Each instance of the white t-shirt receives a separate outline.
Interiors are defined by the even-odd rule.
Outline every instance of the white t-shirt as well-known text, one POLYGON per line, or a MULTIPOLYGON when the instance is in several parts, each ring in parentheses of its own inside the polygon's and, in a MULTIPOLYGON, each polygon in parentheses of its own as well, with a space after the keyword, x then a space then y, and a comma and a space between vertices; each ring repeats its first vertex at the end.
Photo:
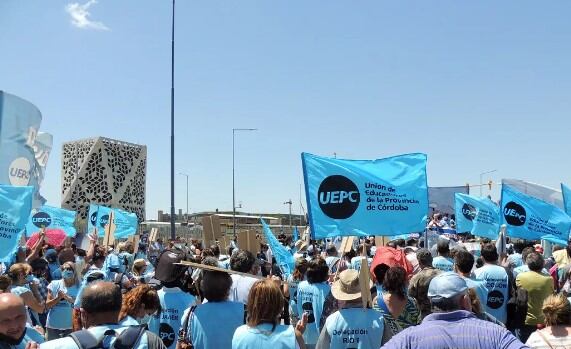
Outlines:
MULTIPOLYGON (((539 330, 532 333, 525 344, 531 348, 540 349, 561 348, 571 348, 571 336, 568 335, 563 337, 559 336, 553 336, 551 328, 540 330, 543 335, 549 342, 549 344, 538 334, 539 330), (548 345, 551 344, 551 347, 548 345)), ((566 331, 563 332, 566 333, 566 331)))
POLYGON ((247 304, 249 292, 252 286, 258 279, 252 277, 248 277, 240 275, 233 274, 231 275, 232 281, 232 285, 230 289, 229 301, 233 301, 240 302, 244 304, 247 304))

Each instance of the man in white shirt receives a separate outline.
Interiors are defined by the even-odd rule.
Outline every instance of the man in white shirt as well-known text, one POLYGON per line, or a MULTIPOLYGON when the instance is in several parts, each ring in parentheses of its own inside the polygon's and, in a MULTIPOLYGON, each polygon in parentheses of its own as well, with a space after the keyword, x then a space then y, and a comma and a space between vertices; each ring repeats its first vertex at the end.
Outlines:
MULTIPOLYGON (((260 268, 255 257, 251 252, 244 250, 239 250, 233 254, 230 260, 230 269, 235 271, 257 275, 260 268)), ((252 286, 258 279, 256 278, 233 274, 232 276, 232 285, 230 291, 229 300, 232 301, 241 302, 246 305, 247 303, 249 292, 252 286)))

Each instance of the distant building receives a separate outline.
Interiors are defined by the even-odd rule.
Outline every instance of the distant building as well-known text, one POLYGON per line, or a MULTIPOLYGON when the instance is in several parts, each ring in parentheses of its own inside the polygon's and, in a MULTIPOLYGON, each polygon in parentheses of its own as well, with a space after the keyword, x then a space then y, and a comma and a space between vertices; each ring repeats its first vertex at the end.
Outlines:
POLYGON ((119 208, 136 214, 140 222, 145 221, 145 199, 147 150, 146 146, 101 137, 64 143, 62 149, 62 208, 76 211, 81 218, 86 219, 90 203, 96 203, 102 205, 119 208))

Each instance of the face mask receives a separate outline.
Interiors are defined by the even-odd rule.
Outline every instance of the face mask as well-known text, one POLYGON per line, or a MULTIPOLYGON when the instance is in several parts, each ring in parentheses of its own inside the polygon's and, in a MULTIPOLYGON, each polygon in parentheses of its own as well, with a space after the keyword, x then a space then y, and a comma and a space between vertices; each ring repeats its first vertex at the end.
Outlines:
POLYGON ((62 278, 66 279, 70 279, 74 277, 74 272, 70 270, 64 270, 62 273, 62 278))
POLYGON ((26 282, 33 282, 34 280, 34 276, 30 274, 26 276, 26 282))
POLYGON ((152 317, 151 315, 147 314, 144 317, 140 318, 137 319, 140 325, 145 325, 149 323, 152 317))

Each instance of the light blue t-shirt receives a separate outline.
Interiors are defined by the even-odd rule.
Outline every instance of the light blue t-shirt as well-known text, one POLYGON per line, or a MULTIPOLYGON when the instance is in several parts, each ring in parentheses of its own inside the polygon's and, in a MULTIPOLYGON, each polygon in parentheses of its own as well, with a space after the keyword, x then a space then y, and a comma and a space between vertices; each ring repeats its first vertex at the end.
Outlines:
MULTIPOLYGON (((529 265, 525 264, 513 269, 514 280, 520 273, 522 273, 530 271, 528 266, 529 265)), ((550 276, 550 275, 547 269, 543 268, 541 272, 543 275, 550 276)))
MULTIPOLYGON (((237 328, 244 324, 244 304, 240 302, 225 301, 221 302, 208 302, 197 306, 189 321, 189 329, 185 332, 192 335, 192 343, 195 348, 211 349, 224 348, 230 348, 232 344, 232 337, 237 328)), ((181 326, 184 322, 190 309, 186 309, 181 322, 181 326)))
POLYGON ((330 287, 327 282, 310 284, 308 281, 303 281, 298 284, 297 299, 297 311, 300 318, 304 312, 308 312, 308 321, 303 336, 305 344, 316 344, 320 331, 319 327, 325 301, 330 292, 330 287))
MULTIPOLYGON (((358 256, 351 259, 350 268, 355 270, 360 271, 361 267, 361 259, 364 257, 358 256)), ((372 262, 372 260, 371 258, 367 258, 368 267, 369 266, 370 266, 372 262)))
POLYGON ((61 269, 59 263, 49 263, 48 266, 52 281, 53 280, 58 280, 62 279, 61 269))
POLYGON ((295 317, 299 317, 299 315, 297 311, 297 291, 300 281, 294 279, 292 275, 290 275, 287 281, 288 285, 289 295, 289 301, 290 311, 295 317))
MULTIPOLYGON (((72 329, 72 311, 73 305, 63 299, 50 309, 47 316, 46 327, 56 329, 72 329)), ((66 287, 63 279, 53 281, 48 285, 48 289, 51 293, 53 298, 57 298, 59 290, 61 291, 74 299, 76 298, 79 290, 79 286, 75 285, 70 287, 66 287)))
POLYGON ((293 326, 287 325, 278 325, 272 330, 272 324, 262 324, 252 328, 246 325, 240 326, 234 333, 232 341, 232 349, 292 349, 296 348, 296 340, 293 326))
POLYGON ((183 292, 179 287, 171 288, 162 287, 157 293, 158 293, 162 311, 151 318, 148 326, 150 331, 156 334, 160 337, 167 348, 175 349, 178 337, 178 333, 181 325, 181 320, 185 310, 195 303, 195 297, 189 293, 183 292))
POLYGON ((462 277, 466 282, 468 288, 473 288, 475 291, 479 299, 481 304, 484 304, 487 300, 488 290, 487 290, 485 281, 470 279, 472 278, 463 277, 462 275, 462 277))
POLYGON ((120 325, 125 326, 137 326, 141 324, 137 321, 137 320, 132 317, 128 315, 125 318, 119 322, 120 325))
POLYGON ((31 342, 34 342, 40 344, 44 343, 44 337, 32 327, 26 327, 25 332, 26 330, 26 332, 22 341, 17 345, 11 345, 10 348, 13 349, 25 349, 26 345, 31 342))
MULTIPOLYGON (((75 349, 79 347, 71 337, 67 336, 62 338, 46 342, 40 345, 40 349, 75 349)), ((95 338, 99 339, 104 338, 104 333, 108 330, 115 330, 116 334, 118 335, 129 327, 116 324, 112 325, 98 326, 87 329, 95 338)), ((135 345, 133 349, 148 349, 148 341, 147 334, 143 334, 139 340, 135 345)), ((103 348, 109 348, 115 340, 117 336, 106 336, 103 342, 103 348)))
POLYGON ((454 267, 454 263, 452 259, 447 257, 439 256, 433 258, 432 266, 436 269, 438 269, 445 272, 452 271, 454 267))
POLYGON ((330 349, 344 349, 348 348, 365 349, 376 349, 380 348, 383 336, 384 322, 382 314, 376 310, 359 308, 342 309, 330 315, 326 321, 325 326, 330 338, 330 349))
POLYGON ((507 320, 508 285, 508 276, 506 271, 503 267, 495 265, 486 264, 482 267, 475 270, 474 273, 477 280, 485 281, 485 286, 488 291, 487 296, 482 302, 484 305, 487 313, 489 313, 501 322, 505 324, 507 320))
POLYGON ((336 272, 339 264, 338 262, 340 259, 339 257, 333 256, 329 256, 325 258, 326 263, 329 269, 329 272, 332 274, 336 272))

